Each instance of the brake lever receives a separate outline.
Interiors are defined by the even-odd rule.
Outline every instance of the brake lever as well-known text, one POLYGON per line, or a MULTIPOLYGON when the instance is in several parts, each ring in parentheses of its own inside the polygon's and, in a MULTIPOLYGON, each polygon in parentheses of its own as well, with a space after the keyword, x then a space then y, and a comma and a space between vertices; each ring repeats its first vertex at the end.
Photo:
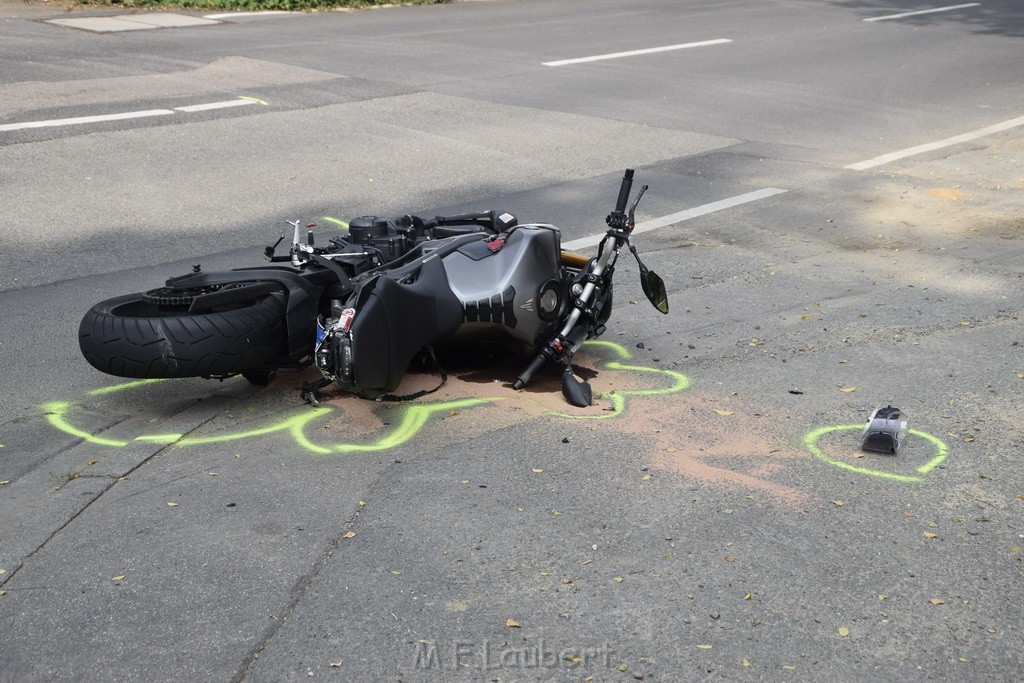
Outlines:
POLYGON ((635 210, 645 192, 648 188, 648 185, 644 184, 640 189, 637 195, 629 207, 627 214, 627 232, 631 232, 635 226, 635 210))

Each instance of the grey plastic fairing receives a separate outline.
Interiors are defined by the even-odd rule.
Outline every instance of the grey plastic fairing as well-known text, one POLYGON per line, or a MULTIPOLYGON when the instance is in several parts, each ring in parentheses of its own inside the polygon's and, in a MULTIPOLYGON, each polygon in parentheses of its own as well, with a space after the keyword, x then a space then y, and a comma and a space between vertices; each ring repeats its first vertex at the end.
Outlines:
POLYGON ((439 258, 423 263, 416 279, 407 285, 382 275, 365 284, 358 297, 356 314, 350 331, 354 388, 369 399, 397 388, 409 363, 422 347, 449 338, 461 323, 462 311, 460 303, 446 285, 445 270, 439 258))
MULTIPOLYGON (((551 336, 553 324, 542 319, 538 300, 543 286, 553 280, 560 282, 560 232, 551 225, 522 225, 509 232, 503 245, 493 251, 485 246, 471 245, 445 256, 443 261, 448 277, 448 284, 463 308, 463 321, 456 334, 456 338, 471 338, 490 335, 496 327, 501 327, 507 336, 530 347, 551 336)), ((559 307, 565 305, 566 292, 561 287, 559 307)))

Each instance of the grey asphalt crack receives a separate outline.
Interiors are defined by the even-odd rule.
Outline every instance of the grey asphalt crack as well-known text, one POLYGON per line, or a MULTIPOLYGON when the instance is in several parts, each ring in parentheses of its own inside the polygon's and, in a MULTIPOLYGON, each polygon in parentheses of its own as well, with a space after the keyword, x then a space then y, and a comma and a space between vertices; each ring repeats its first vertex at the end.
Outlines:
MULTIPOLYGON (((0 553, 0 567, 7 570, 0 578, 0 585, 4 585, 18 573, 27 561, 119 481, 166 450, 173 448, 174 444, 134 440, 94 464, 87 474, 74 471, 94 455, 93 446, 83 439, 60 454, 60 468, 66 467, 68 480, 54 487, 52 467, 40 468, 8 485, 23 498, 35 498, 35 502, 25 501, 31 512, 3 531, 0 553)), ((225 399, 207 399, 200 404, 175 414, 164 423, 168 430, 181 435, 176 441, 206 424, 218 415, 225 399)), ((142 421, 122 420, 109 428, 125 426, 130 429, 134 422, 140 422, 138 431, 143 431, 142 421)))

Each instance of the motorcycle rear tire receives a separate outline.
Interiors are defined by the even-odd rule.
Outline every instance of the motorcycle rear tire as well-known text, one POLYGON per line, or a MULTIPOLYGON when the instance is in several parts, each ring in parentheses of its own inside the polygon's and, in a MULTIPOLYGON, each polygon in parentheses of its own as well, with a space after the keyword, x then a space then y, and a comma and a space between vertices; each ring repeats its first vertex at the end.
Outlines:
POLYGON ((185 306, 167 307, 148 302, 138 293, 106 300, 96 305, 86 313, 79 327, 79 343, 84 357, 95 368, 108 374, 132 378, 171 378, 225 376, 264 366, 285 354, 287 345, 286 300, 282 293, 266 294, 254 300, 243 300, 214 311, 190 313, 185 306))

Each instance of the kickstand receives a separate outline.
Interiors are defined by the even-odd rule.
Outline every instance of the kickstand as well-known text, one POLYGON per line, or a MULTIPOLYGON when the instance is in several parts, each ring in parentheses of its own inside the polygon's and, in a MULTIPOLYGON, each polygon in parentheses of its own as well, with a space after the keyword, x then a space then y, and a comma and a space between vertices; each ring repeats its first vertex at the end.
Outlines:
POLYGON ((304 382, 301 389, 301 396, 304 401, 315 407, 320 406, 316 396, 316 391, 331 384, 333 381, 326 378, 321 378, 312 382, 304 382))

